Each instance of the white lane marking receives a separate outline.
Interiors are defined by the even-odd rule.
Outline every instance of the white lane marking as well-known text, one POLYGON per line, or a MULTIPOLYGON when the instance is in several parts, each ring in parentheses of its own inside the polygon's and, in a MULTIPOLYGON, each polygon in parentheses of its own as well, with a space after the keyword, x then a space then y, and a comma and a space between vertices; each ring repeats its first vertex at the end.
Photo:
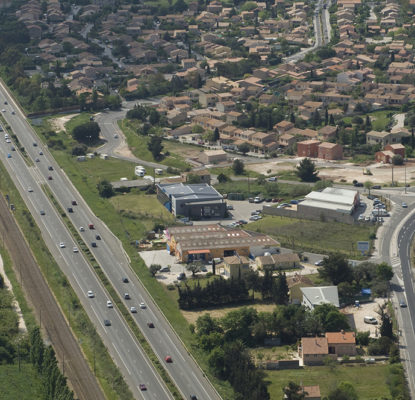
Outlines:
POLYGON ((117 348, 115 344, 113 343, 115 342, 111 342, 113 346, 119 357, 124 365, 124 366, 129 374, 130 376, 131 374, 131 373, 124 360, 117 348))

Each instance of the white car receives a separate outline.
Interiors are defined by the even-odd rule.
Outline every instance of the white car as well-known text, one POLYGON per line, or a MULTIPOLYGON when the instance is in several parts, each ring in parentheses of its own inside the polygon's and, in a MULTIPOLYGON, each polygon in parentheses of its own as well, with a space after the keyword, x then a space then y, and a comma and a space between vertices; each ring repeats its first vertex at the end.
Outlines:
POLYGON ((73 251, 74 253, 78 253, 79 251, 77 247, 73 247, 73 251))
POLYGON ((33 192, 33 191, 32 187, 28 187, 28 192, 33 192))
POLYGON ((107 304, 106 302, 108 308, 113 308, 113 303, 109 300, 107 300, 107 304))
POLYGON ((11 141, 8 137, 5 141, 7 142, 5 143, 9 143, 7 144, 11 143, 11 141))
POLYGON ((317 266, 322 266, 323 264, 323 260, 319 260, 314 263, 316 267, 317 266))
POLYGON ((79 228, 80 232, 84 232, 85 231, 84 227, 80 226, 82 227, 79 228))
POLYGON ((62 242, 60 242, 59 245, 60 248, 65 248, 65 244, 62 242))
POLYGON ((140 305, 141 310, 142 309, 146 309, 146 306, 144 302, 141 302, 140 305))
POLYGON ((1 110, 3 113, 7 111, 4 109, 1 110))
POLYGON ((89 298, 94 298, 94 292, 90 290, 87 292, 88 299, 89 298))
POLYGON ((136 307, 133 306, 131 307, 130 308, 131 313, 137 313, 137 311, 136 307))

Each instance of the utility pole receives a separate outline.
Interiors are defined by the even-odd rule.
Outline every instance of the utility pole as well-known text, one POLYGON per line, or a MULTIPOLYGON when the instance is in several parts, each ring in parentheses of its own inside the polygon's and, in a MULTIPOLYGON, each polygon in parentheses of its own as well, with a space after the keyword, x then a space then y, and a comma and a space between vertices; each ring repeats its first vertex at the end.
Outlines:
POLYGON ((406 195, 407 191, 406 176, 406 163, 404 163, 404 171, 405 183, 405 187, 404 192, 406 195))
POLYGON ((392 187, 394 187, 394 174, 393 165, 393 161, 391 165, 392 171, 392 187))

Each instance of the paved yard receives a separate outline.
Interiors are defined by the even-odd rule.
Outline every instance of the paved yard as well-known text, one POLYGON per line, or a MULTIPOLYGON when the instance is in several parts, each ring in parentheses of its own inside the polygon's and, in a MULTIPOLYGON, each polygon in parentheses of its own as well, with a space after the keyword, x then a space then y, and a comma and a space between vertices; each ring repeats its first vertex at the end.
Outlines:
POLYGON ((380 317, 377 312, 379 309, 379 305, 384 303, 385 299, 381 298, 376 298, 373 302, 361 304, 359 308, 352 306, 347 307, 342 310, 347 316, 352 329, 357 329, 357 331, 370 331, 370 337, 376 337, 379 335, 380 317), (379 323, 376 325, 368 324, 364 322, 364 316, 371 316, 376 318, 379 323))

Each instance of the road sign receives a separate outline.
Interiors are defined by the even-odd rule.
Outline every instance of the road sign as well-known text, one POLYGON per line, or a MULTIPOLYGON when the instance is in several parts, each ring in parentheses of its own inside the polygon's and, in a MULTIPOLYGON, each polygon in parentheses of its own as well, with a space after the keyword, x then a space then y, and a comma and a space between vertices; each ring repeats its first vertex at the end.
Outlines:
POLYGON ((370 243, 367 241, 358 241, 357 244, 357 250, 360 251, 361 251, 362 255, 368 252, 370 248, 370 243))

